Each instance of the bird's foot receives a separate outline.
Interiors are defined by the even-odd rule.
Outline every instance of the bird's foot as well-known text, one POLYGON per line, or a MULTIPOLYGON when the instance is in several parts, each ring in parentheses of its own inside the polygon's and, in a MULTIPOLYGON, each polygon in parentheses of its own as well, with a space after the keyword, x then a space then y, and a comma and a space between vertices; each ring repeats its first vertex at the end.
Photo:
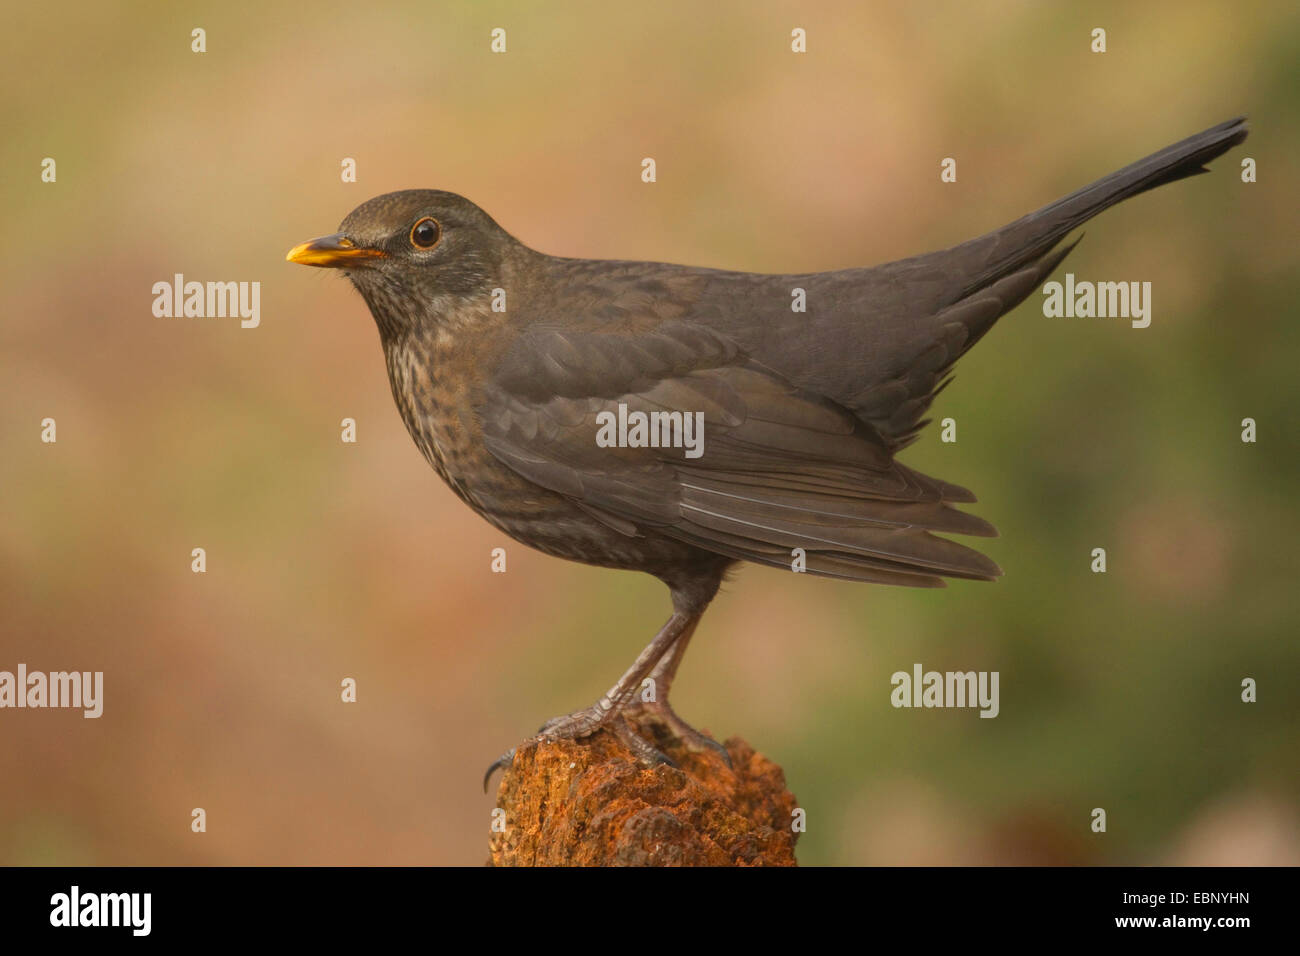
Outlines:
POLYGON ((714 752, 720 756, 729 769, 734 769, 730 755, 723 745, 709 736, 697 730, 676 714, 667 700, 640 701, 636 700, 626 707, 625 712, 640 723, 643 716, 646 720, 657 724, 689 750, 696 753, 714 752))
POLYGON ((589 709, 549 720, 540 728, 537 736, 537 740, 558 739, 583 739, 603 727, 611 730, 628 749, 643 762, 652 766, 666 764, 676 767, 676 763, 636 732, 623 713, 623 708, 603 710, 597 705, 589 709))
MULTIPOLYGON (((598 704, 590 708, 553 718, 544 723, 532 740, 538 743, 558 739, 580 740, 589 736, 602 728, 610 730, 641 762, 649 766, 664 764, 677 768, 677 763, 659 750, 638 733, 618 709, 602 709, 598 704)), ((513 761, 517 748, 511 748, 490 765, 485 774, 483 784, 486 793, 492 774, 497 770, 507 768, 513 761)))

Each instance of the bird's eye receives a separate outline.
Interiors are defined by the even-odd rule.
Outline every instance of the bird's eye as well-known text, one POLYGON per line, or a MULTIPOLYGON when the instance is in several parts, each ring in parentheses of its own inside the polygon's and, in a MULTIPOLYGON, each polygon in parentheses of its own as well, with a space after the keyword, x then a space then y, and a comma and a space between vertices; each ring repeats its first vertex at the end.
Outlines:
POLYGON ((439 223, 431 217, 425 217, 417 222, 410 232, 410 240, 417 248, 429 249, 436 245, 440 238, 441 230, 439 223))

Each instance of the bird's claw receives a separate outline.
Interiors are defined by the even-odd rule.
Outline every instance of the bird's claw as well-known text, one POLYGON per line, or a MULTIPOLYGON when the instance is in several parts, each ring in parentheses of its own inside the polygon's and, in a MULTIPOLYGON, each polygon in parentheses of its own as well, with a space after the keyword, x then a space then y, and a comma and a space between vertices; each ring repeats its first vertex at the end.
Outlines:
MULTIPOLYGON (((559 739, 579 740, 589 736, 603 727, 607 728, 642 762, 650 766, 666 765, 679 770, 679 764, 638 734, 626 718, 616 713, 612 716, 595 714, 594 709, 561 716, 546 721, 531 740, 536 743, 559 739)), ((512 748, 503 754, 486 769, 483 784, 485 794, 492 776, 498 769, 504 770, 510 766, 518 749, 512 748)), ((697 734, 701 740, 720 749, 724 758, 730 766, 730 756, 716 742, 697 734)))
POLYGON ((495 760, 486 770, 483 780, 483 789, 485 794, 487 793, 490 780, 494 772, 499 769, 503 770, 509 766, 513 761, 516 752, 516 748, 511 748, 495 760))
POLYGON ((723 744, 713 739, 702 734, 699 734, 699 742, 716 751, 720 756, 730 770, 735 770, 734 765, 730 753, 723 744))
POLYGON ((638 759, 650 766, 667 765, 675 769, 681 769, 676 761, 658 749, 643 737, 639 735, 626 718, 621 716, 610 722, 609 727, 638 759))
POLYGON ((709 750, 716 752, 730 769, 735 770, 730 754, 722 743, 697 730, 677 715, 666 701, 653 702, 640 702, 635 705, 638 709, 647 713, 690 749, 699 752, 709 750))

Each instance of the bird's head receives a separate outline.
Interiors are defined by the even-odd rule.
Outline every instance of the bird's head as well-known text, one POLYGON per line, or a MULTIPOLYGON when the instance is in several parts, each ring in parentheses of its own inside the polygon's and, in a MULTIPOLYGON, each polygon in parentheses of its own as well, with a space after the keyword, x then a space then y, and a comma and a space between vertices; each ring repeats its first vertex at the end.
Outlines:
POLYGON ((487 301, 492 289, 501 283, 504 260, 524 248, 475 204, 454 193, 437 190, 407 190, 380 195, 358 206, 344 219, 338 232, 299 245, 290 250, 286 260, 305 265, 342 269, 367 302, 384 336, 395 336, 412 327, 433 327, 456 313, 458 307, 471 300, 487 301))

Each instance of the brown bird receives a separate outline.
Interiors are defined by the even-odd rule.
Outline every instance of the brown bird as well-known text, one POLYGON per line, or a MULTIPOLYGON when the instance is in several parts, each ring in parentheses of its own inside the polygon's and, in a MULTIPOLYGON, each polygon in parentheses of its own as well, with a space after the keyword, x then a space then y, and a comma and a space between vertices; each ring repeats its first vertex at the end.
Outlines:
POLYGON ((938 534, 995 535, 992 525, 951 505, 976 500, 965 488, 920 474, 894 459, 926 423, 923 417, 954 364, 1004 314, 1038 287, 1073 247, 1056 248, 1065 235, 1109 206, 1157 186, 1206 171, 1202 165, 1247 138, 1244 120, 1236 118, 1168 147, 995 231, 952 248, 871 268, 793 275, 764 275, 650 262, 583 260, 546 255, 518 242, 473 202, 438 190, 405 190, 370 199, 347 216, 338 233, 296 246, 289 261, 343 269, 367 303, 378 326, 395 403, 417 447, 458 496, 500 531, 547 554, 606 567, 649 572, 669 586, 674 612, 624 675, 593 706, 547 721, 539 736, 582 738, 606 726, 649 762, 667 759, 631 729, 624 712, 644 706, 689 744, 719 746, 679 719, 667 703, 671 683, 696 626, 729 567, 742 560, 855 581, 938 588, 946 577, 990 580, 1002 573, 990 559, 938 534), (644 679, 654 679, 654 701, 641 700, 644 679), (791 309, 801 293, 806 312, 791 309))

